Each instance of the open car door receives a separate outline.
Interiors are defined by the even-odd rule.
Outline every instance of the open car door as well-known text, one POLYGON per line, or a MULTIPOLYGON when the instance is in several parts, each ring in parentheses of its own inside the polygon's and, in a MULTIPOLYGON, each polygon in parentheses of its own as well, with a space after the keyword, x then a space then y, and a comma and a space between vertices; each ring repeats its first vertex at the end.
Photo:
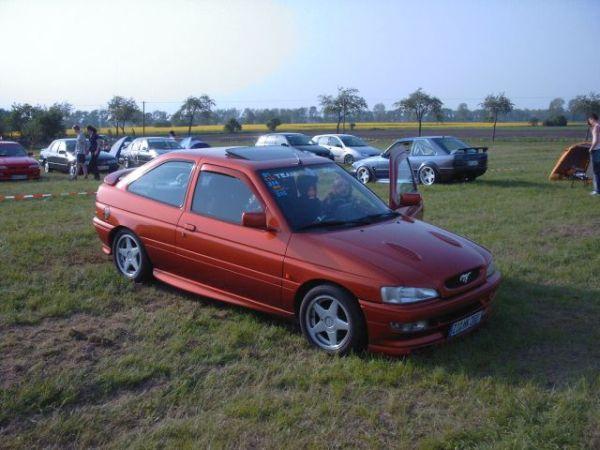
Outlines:
POLYGON ((420 219, 423 217, 423 200, 421 195, 418 191, 416 182, 408 158, 408 152, 403 148, 391 148, 390 157, 390 163, 389 204, 390 208, 408 216, 420 219))

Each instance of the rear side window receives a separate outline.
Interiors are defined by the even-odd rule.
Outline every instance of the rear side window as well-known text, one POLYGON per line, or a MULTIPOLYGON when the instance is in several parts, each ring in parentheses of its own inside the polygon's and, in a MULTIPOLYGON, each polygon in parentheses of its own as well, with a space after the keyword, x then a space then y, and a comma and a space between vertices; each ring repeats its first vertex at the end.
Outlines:
POLYGON ((237 224, 241 224, 242 220, 242 214, 245 212, 258 212, 263 210, 263 207, 247 184, 238 178, 231 176, 213 172, 203 171, 199 176, 193 199, 191 210, 195 213, 202 215, 237 224))
POLYGON ((159 202, 178 207, 183 205, 190 175, 193 167, 193 163, 184 161, 170 161, 162 164, 146 173, 136 180, 129 184, 128 191, 133 193, 159 202))

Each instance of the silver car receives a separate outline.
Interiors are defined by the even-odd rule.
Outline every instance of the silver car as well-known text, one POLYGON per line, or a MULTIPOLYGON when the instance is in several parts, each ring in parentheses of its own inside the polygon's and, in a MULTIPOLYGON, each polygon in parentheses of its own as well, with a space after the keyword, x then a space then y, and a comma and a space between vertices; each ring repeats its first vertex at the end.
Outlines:
POLYGON ((408 160, 416 178, 422 185, 430 185, 442 181, 458 180, 471 181, 485 173, 487 169, 487 147, 472 147, 457 138, 449 136, 432 136, 430 137, 407 138, 396 141, 385 151, 380 155, 355 162, 352 166, 352 172, 363 183, 385 179, 389 179, 389 154, 392 149, 400 148, 405 150, 408 154, 408 160))
POLYGON ((317 135, 312 140, 318 144, 330 150, 334 156, 335 161, 349 165, 357 161, 380 154, 381 150, 370 146, 361 139, 355 136, 347 134, 327 134, 325 135, 317 135))

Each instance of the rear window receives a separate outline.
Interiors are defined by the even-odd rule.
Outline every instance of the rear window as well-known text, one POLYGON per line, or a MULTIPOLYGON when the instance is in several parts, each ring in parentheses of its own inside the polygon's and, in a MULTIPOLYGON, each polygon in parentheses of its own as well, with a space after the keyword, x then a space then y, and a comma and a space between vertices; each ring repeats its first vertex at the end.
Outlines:
POLYGON ((450 137, 445 137, 441 138, 433 138, 432 140, 440 147, 449 153, 455 150, 466 148, 469 148, 470 146, 462 141, 456 138, 450 137))
POLYGON ((148 143, 150 148, 154 149, 163 150, 180 149, 181 147, 176 141, 169 139, 148 139, 148 143))
POLYGON ((16 143, 5 143, 0 145, 0 157, 9 157, 28 156, 25 150, 20 144, 16 143))

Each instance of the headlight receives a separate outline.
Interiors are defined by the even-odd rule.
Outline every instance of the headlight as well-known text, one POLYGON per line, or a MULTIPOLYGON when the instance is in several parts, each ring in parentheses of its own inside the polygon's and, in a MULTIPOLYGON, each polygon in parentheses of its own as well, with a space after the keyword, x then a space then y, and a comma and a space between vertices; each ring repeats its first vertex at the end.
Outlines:
POLYGON ((492 259, 487 267, 486 274, 486 278, 488 278, 492 276, 496 271, 496 268, 494 263, 492 259))
POLYGON ((427 288, 405 287, 383 287, 381 290, 381 295, 383 303, 402 304, 410 304, 435 298, 439 296, 438 292, 434 289, 427 288))
POLYGON ((158 156, 158 152, 157 154, 156 150, 150 150, 149 153, 150 156, 152 157, 156 157, 158 156))

